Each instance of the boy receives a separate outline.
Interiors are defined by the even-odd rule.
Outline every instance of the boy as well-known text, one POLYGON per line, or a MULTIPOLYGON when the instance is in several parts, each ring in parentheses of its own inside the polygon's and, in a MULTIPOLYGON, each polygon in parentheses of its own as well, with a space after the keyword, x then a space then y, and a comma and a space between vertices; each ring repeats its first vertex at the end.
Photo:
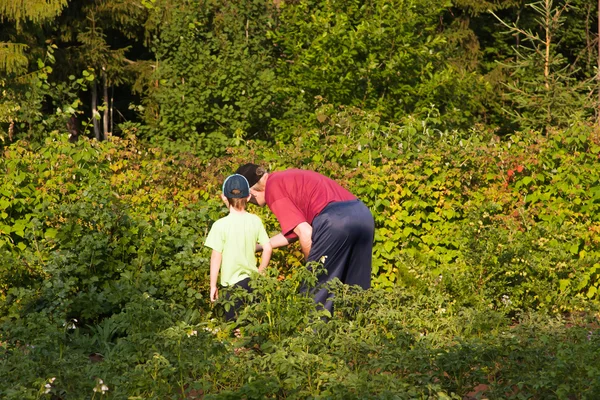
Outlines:
MULTIPOLYGON (((229 215, 216 221, 211 228, 204 245, 212 249, 210 265, 210 299, 213 303, 218 297, 217 277, 221 271, 220 286, 237 286, 249 291, 250 276, 255 272, 263 273, 269 263, 272 251, 268 236, 260 218, 253 214, 246 212, 246 206, 251 196, 248 181, 243 175, 235 174, 228 177, 223 184, 221 197, 229 209, 229 215), (259 267, 256 267, 256 260, 255 251, 257 242, 261 245, 263 250, 259 267)), ((224 314, 229 321, 235 318, 237 310, 242 304, 237 303, 224 314)))

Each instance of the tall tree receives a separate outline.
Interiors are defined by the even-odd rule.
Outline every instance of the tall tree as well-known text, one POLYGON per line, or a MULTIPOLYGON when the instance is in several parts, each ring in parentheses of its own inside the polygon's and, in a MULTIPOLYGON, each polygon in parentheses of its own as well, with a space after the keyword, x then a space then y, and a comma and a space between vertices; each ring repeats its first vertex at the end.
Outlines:
POLYGON ((485 97, 486 87, 476 70, 454 60, 458 49, 464 42, 456 43, 457 36, 466 32, 449 29, 442 20, 448 11, 449 2, 434 0, 381 0, 375 1, 341 0, 321 1, 302 0, 282 5, 279 29, 272 34, 281 53, 278 66, 289 90, 295 89, 301 99, 311 105, 316 95, 335 105, 353 106, 377 111, 387 120, 401 120, 415 116, 426 118, 432 107, 440 110, 442 123, 446 128, 469 127, 484 113, 478 98, 485 97))
POLYGON ((89 80, 90 93, 83 99, 84 109, 91 120, 94 137, 101 140, 112 134, 111 129, 114 125, 110 115, 122 116, 126 112, 139 75, 145 70, 141 67, 152 54, 147 48, 149 35, 146 29, 149 13, 142 0, 84 0, 71 3, 58 20, 56 28, 47 33, 59 46, 57 61, 64 66, 54 79, 65 80, 70 75, 79 75, 83 69, 91 73, 89 80), (114 97, 107 95, 114 92, 114 88, 120 86, 126 87, 121 93, 127 97, 120 102, 125 106, 113 113, 115 105, 114 97))
MULTIPOLYGON (((27 21, 37 24, 57 16, 67 4, 68 0, 0 0, 0 21, 7 22, 12 25, 12 30, 19 32, 23 23, 27 21)), ((0 42, 0 72, 11 73, 15 73, 24 72, 28 64, 28 59, 25 54, 27 45, 10 41, 0 42)))
MULTIPOLYGON (((0 100, 0 140, 5 134, 11 141, 15 132, 15 125, 19 120, 18 114, 31 116, 41 104, 41 97, 39 91, 30 91, 27 103, 23 104, 23 92, 32 80, 44 75, 50 68, 42 62, 38 62, 38 74, 27 74, 30 60, 28 53, 30 46, 24 39, 31 39, 33 35, 27 35, 24 29, 34 30, 39 29, 46 22, 56 17, 67 4, 67 0, 0 0, 0 86, 3 90, 4 94, 0 100)), ((52 49, 48 48, 47 56, 52 58, 52 49)))
POLYGON ((577 118, 587 118, 594 112, 595 103, 591 97, 593 91, 592 80, 595 76, 590 72, 577 67, 576 62, 580 61, 560 44, 566 36, 565 24, 569 13, 576 9, 569 0, 565 1, 543 0, 527 5, 533 12, 529 26, 522 22, 507 23, 498 18, 512 35, 521 37, 518 46, 513 46, 513 57, 502 64, 510 74, 505 84, 506 113, 521 127, 545 131, 551 127, 565 127, 577 118))

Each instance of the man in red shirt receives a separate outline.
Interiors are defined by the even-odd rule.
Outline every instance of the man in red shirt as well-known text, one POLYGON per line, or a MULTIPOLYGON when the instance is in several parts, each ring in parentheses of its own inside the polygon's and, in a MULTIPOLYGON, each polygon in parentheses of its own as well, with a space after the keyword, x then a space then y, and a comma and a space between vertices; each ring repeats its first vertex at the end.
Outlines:
MULTIPOLYGON (((313 171, 293 169, 269 173, 257 164, 246 164, 239 167, 236 173, 245 176, 250 186, 251 202, 260 206, 267 205, 275 215, 281 227, 281 232, 270 239, 270 243, 273 248, 285 246, 298 239, 306 261, 323 261, 327 274, 319 277, 319 283, 323 283, 337 277, 344 283, 351 285, 358 285, 365 289, 369 289, 371 278, 372 250, 374 235, 374 221, 370 210, 359 200, 347 190, 331 179, 313 171)), ((331 313, 332 303, 326 289, 320 287, 314 294, 315 302, 323 304, 331 313)))

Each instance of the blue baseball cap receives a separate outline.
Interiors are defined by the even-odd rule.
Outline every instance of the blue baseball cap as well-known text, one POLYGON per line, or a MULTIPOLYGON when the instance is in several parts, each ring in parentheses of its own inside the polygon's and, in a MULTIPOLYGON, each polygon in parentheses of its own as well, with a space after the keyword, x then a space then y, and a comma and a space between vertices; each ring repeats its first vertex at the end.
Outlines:
POLYGON ((250 188, 249 184, 247 180, 243 175, 237 174, 233 174, 225 179, 222 189, 223 191, 223 195, 228 198, 245 198, 250 195, 249 188, 250 188))

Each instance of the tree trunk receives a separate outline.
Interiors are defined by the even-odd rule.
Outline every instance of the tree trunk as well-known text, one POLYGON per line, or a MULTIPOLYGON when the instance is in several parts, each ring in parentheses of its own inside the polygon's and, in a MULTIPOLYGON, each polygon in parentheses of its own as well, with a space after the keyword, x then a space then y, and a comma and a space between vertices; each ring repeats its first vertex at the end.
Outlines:
POLYGON ((591 34, 590 21, 592 14, 593 9, 591 4, 588 4, 586 12, 586 19, 585 26, 586 38, 587 68, 591 67, 592 59, 592 47, 591 34))
POLYGON ((546 35, 545 38, 545 59, 544 68, 545 88, 549 90, 549 69, 550 57, 551 35, 551 26, 552 22, 551 9, 551 0, 546 0, 546 4, 545 13, 546 11, 545 30, 546 35))
POLYGON ((9 143, 13 141, 14 130, 15 124, 14 120, 11 118, 9 118, 8 138, 9 142, 9 143))
POLYGON ((78 141, 79 133, 79 124, 77 119, 75 115, 72 115, 67 122, 67 130, 69 133, 69 141, 72 142, 76 142, 78 141))
POLYGON ((101 142, 102 138, 102 132, 100 131, 99 120, 100 116, 97 107, 97 85, 95 81, 92 84, 92 112, 92 117, 94 132, 94 137, 101 142))
POLYGON ((110 129, 111 135, 114 131, 114 118, 113 114, 114 96, 114 85, 111 85, 111 90, 110 109, 110 116, 109 114, 110 122, 110 129))
POLYGON ((103 117, 103 132, 104 138, 108 138, 110 136, 109 127, 109 102, 108 91, 107 76, 105 67, 102 68, 103 92, 103 102, 104 106, 103 117))

